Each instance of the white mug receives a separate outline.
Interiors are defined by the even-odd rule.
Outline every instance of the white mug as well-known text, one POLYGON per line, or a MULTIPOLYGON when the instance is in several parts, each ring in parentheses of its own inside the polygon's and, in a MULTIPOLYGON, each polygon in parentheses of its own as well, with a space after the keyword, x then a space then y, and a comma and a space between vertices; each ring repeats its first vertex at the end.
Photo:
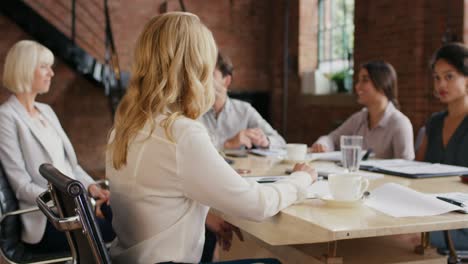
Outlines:
POLYGON ((286 145, 287 155, 287 159, 293 161, 301 161, 305 160, 307 153, 307 145, 305 144, 288 144, 286 145))
POLYGON ((369 180, 364 178, 358 174, 354 173, 341 173, 339 174, 330 174, 328 177, 328 182, 330 191, 332 196, 334 200, 353 201, 357 200, 362 197, 364 192, 368 189, 369 185, 369 180))

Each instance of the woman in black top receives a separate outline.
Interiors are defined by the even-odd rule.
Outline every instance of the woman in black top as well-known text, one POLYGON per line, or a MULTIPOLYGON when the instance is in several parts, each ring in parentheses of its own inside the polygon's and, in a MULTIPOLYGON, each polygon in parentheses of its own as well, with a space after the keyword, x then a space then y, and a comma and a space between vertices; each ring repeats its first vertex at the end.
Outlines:
MULTIPOLYGON (((468 48, 464 45, 460 43, 452 43, 444 46, 437 51, 434 56, 431 65, 433 71, 435 94, 441 102, 447 105, 447 110, 433 114, 426 124, 426 134, 416 156, 417 160, 468 167, 468 48)), ((468 229, 457 230, 451 231, 452 238, 457 249, 468 249, 468 229)), ((431 241, 435 247, 447 248, 441 232, 433 232, 431 235, 431 241)))

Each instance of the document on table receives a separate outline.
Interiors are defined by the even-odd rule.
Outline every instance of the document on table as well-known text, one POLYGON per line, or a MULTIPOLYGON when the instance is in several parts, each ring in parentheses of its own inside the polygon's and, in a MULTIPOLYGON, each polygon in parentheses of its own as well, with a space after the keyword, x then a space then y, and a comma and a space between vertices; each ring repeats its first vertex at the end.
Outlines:
POLYGON ((464 167, 449 165, 416 161, 412 161, 400 159, 389 159, 387 160, 370 160, 361 162, 361 169, 401 176, 415 178, 433 177, 440 176, 450 176, 463 175, 468 174, 468 168, 464 167))
POLYGON ((251 149, 248 151, 252 154, 265 157, 282 157, 286 156, 286 150, 282 149, 251 149))
MULTIPOLYGON (((342 156, 340 151, 332 151, 334 152, 312 153, 308 153, 306 156, 305 160, 310 161, 316 160, 337 161, 341 161, 341 156, 342 156)), ((282 157, 287 157, 287 153, 285 149, 251 149, 248 151, 252 154, 260 156, 269 157, 273 156, 282 157)))
MULTIPOLYGON (((325 164, 314 164, 314 167, 317 171, 320 176, 327 177, 331 174, 346 173, 347 171, 345 168, 338 166, 335 164, 323 163, 325 164)), ((365 178, 370 180, 383 178, 384 176, 383 174, 374 172, 359 171, 355 173, 365 178)))
POLYGON ((365 202, 366 205, 385 214, 395 217, 429 216, 438 215, 453 211, 460 210, 460 207, 440 200, 430 194, 424 194, 407 187, 394 183, 387 183, 371 191, 371 194, 365 202))
POLYGON ((446 199, 446 203, 447 202, 457 205, 460 204, 461 206, 459 210, 457 212, 468 214, 468 193, 456 192, 452 192, 450 193, 439 193, 431 194, 435 197, 440 197, 437 199, 446 199))
POLYGON ((306 157, 306 160, 316 160, 335 161, 341 161, 341 157, 342 157, 341 151, 333 151, 331 152, 313 153, 308 153, 306 157))

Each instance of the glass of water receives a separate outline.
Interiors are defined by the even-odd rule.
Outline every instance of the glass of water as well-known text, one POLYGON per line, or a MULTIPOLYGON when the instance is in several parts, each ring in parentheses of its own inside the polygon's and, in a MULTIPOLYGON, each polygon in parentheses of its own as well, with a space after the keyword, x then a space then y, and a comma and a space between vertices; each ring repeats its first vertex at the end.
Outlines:
POLYGON ((355 172, 359 170, 359 166, 361 158, 361 153, 363 141, 363 136, 341 136, 340 141, 340 145, 342 156, 342 166, 350 172, 355 172))

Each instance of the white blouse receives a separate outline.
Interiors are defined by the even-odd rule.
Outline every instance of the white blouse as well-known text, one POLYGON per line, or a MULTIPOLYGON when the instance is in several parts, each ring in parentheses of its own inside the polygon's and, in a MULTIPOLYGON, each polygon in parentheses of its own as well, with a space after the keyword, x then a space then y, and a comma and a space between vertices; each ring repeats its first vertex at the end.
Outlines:
POLYGON ((53 126, 39 113, 37 117, 31 117, 32 122, 35 128, 36 128, 36 132, 40 134, 42 139, 44 140, 43 145, 48 149, 51 156, 52 163, 59 171, 68 176, 74 179, 73 171, 69 162, 66 157, 65 150, 63 142, 61 138, 53 126))
POLYGON ((305 172, 295 172, 286 180, 272 184, 261 184, 246 180, 240 176, 223 159, 212 144, 206 129, 201 123, 187 118, 179 118, 173 124, 172 130, 175 143, 170 141, 159 124, 163 116, 156 118, 156 129, 151 133, 148 124, 140 131, 134 140, 130 142, 127 159, 127 165, 119 170, 112 168, 111 156, 107 155, 106 174, 110 180, 112 193, 111 200, 113 211, 113 226, 118 237, 111 246, 111 256, 116 263, 153 263, 169 261, 188 263, 196 263, 200 260, 204 243, 205 219, 210 206, 229 215, 260 221, 276 214, 284 208, 305 197, 305 188, 311 184, 311 176, 305 172))

